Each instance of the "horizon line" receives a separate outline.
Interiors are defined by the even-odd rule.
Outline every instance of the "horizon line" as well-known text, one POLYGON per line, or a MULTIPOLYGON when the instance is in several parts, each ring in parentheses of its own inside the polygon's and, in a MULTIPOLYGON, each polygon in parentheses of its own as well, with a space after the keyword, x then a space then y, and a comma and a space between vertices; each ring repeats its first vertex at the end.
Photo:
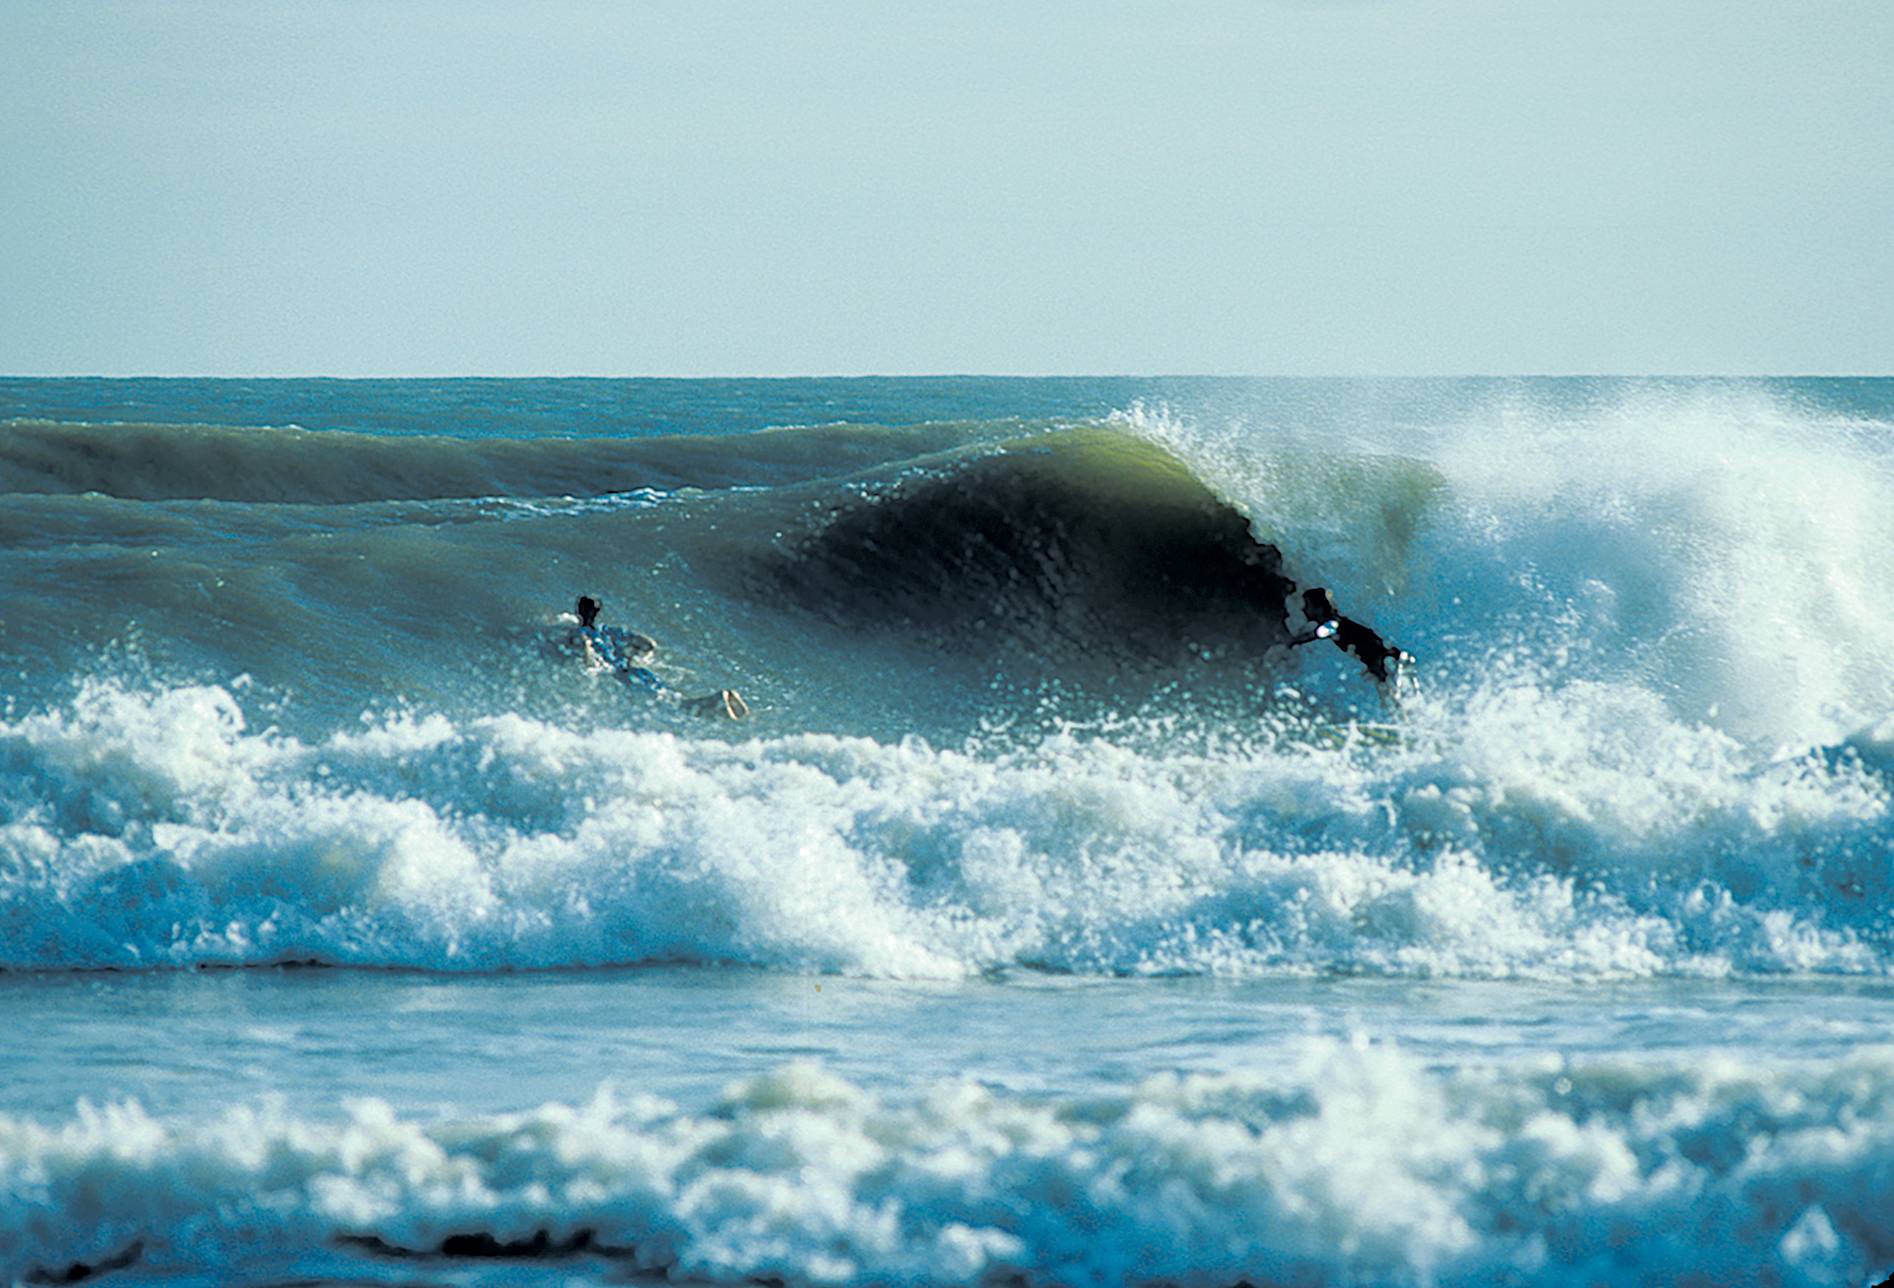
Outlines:
POLYGON ((982 372, 978 371, 749 373, 677 374, 570 372, 446 372, 333 374, 329 373, 125 372, 0 372, 0 380, 195 380, 340 382, 359 381, 549 380, 582 381, 678 381, 915 380, 1425 380, 1705 380, 1889 379, 1894 372, 1832 371, 1735 371, 1399 372, 1357 373, 1324 372, 1296 373, 1172 372, 982 372))

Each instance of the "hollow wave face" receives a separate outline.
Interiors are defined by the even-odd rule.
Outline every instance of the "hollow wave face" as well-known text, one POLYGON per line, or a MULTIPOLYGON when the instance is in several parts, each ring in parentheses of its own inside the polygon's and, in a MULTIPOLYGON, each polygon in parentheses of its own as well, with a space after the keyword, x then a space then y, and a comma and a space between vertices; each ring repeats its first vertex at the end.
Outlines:
POLYGON ((158 1276, 207 1264, 242 1268, 291 1248, 340 1280, 390 1264, 445 1267, 504 1250, 513 1277, 550 1267, 666 1272, 689 1281, 956 1284, 1268 1283, 1685 1280, 1822 1285, 1864 1282, 1894 1255, 1888 1158, 1894 1147, 1894 1055, 1870 1049, 1827 1068, 1756 1071, 1720 1059, 1671 1066, 1627 1059, 1540 1061, 1525 1069, 1436 1071, 1390 1048, 1309 1043, 1275 1075, 1156 1077, 1110 1094, 1051 1100, 947 1082, 904 1101, 878 1097, 811 1065, 794 1065, 735 1084, 706 1113, 604 1088, 590 1103, 428 1123, 404 1119, 379 1101, 355 1101, 340 1122, 303 1122, 280 1110, 240 1108, 204 1123, 158 1120, 134 1103, 90 1107, 57 1124, 0 1116, 0 1273, 46 1279, 110 1265, 158 1276))
POLYGON ((947 651, 982 654, 1016 672, 1036 666, 1070 676, 1140 667, 1173 670, 1182 662, 1234 657, 1251 664, 1284 638, 1283 605, 1294 588, 1274 547, 1253 538, 1247 519, 1159 447, 1113 429, 1058 431, 952 459, 847 498, 759 562, 759 593, 788 601, 850 631, 876 632, 947 651))
POLYGON ((250 726, 238 693, 216 686, 129 688, 94 683, 70 705, 0 722, 0 967, 17 970, 287 962, 477 970, 685 961, 878 976, 947 977, 1019 969, 1112 974, 1325 972, 1537 978, 1791 972, 1884 973, 1890 960, 1889 794, 1894 722, 1792 760, 1761 764, 1726 734, 1677 726, 1658 701, 1607 689, 1494 687, 1460 708, 1417 707, 1406 746, 1376 746, 1286 725, 1270 735, 1181 746, 1170 725, 1042 734, 951 749, 816 733, 727 741, 630 728, 571 729, 525 717, 387 716, 313 742, 250 726))

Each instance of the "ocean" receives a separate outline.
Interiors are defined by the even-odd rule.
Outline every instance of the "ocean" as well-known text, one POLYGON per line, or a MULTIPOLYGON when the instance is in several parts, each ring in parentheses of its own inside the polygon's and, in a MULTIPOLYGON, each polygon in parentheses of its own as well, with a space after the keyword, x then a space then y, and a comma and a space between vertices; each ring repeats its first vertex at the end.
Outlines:
POLYGON ((0 380, 0 1283, 218 1284, 1349 1285, 1543 1284, 1870 1285, 1894 1268, 1894 379, 1036 379, 948 377, 760 380, 0 380), (1417 658, 1408 692, 1388 698, 1337 648, 1284 646, 1284 594, 1310 587, 1417 658), (580 594, 656 642, 657 695, 573 656, 568 615, 580 594), (738 690, 750 717, 708 720, 676 697, 738 690))

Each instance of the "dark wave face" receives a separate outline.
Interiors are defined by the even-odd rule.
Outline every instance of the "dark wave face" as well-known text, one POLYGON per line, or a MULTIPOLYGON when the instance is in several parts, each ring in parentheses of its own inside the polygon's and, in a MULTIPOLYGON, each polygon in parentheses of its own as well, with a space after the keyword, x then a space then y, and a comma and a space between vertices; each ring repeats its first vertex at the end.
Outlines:
POLYGON ((839 502, 804 535, 787 539, 763 561, 760 582, 841 630, 878 632, 1015 667, 1034 663, 1067 676, 1131 667, 1166 667, 1233 654, 1253 660, 1284 639, 1284 604, 1295 585, 1283 572, 1278 550, 1251 537, 1248 520, 1163 450, 1117 431, 1064 431, 968 456, 839 502))

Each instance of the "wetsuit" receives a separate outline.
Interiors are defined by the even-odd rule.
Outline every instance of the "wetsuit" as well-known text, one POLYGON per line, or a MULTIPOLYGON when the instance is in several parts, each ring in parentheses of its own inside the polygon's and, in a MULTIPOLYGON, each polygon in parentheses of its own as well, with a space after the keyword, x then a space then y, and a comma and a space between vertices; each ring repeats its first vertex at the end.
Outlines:
POLYGON ((1370 628, 1359 622, 1336 613, 1325 591, 1317 589, 1303 593, 1300 605, 1291 602, 1289 625, 1294 633, 1289 641, 1290 647, 1297 647, 1321 639, 1330 639, 1343 651, 1353 654, 1376 682, 1385 686, 1395 677, 1398 666, 1409 660, 1401 649, 1390 644, 1370 628), (1296 629, 1296 615, 1308 623, 1304 629, 1296 629))
POLYGON ((1355 655, 1370 675, 1379 683, 1386 684, 1393 677, 1393 667, 1399 663, 1402 650, 1390 645, 1371 629, 1349 618, 1339 617, 1333 619, 1332 638, 1338 647, 1355 655))

